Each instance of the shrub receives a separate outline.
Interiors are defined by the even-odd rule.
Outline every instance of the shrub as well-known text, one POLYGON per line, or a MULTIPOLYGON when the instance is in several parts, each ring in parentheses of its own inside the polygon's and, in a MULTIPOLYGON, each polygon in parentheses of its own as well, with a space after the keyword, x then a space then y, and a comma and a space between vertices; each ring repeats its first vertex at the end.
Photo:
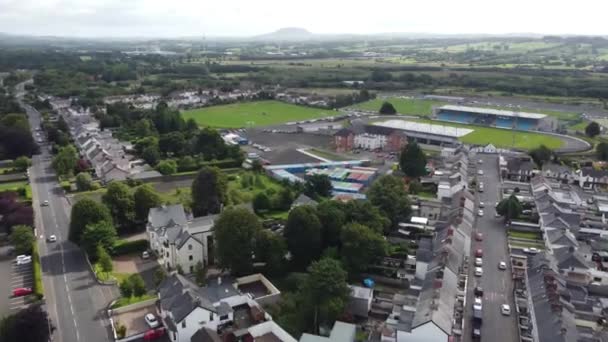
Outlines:
POLYGON ((133 287, 130 278, 125 278, 119 285, 119 289, 122 296, 122 297, 129 298, 133 295, 133 287))
POLYGON ((163 160, 158 164, 156 168, 161 174, 166 175, 171 175, 176 173, 178 169, 177 164, 174 160, 163 160))
POLYGON ((60 184, 60 185, 64 191, 68 192, 71 191, 71 183, 68 181, 62 181, 60 184))
POLYGON ((118 240, 114 245, 113 249, 112 254, 116 256, 118 255, 122 255, 134 253, 140 253, 147 250, 149 246, 148 241, 144 239, 131 241, 123 240, 118 240))
POLYGON ((126 335, 127 328, 126 326, 122 324, 117 322, 116 325, 116 333, 118 338, 121 339, 125 337, 126 335))

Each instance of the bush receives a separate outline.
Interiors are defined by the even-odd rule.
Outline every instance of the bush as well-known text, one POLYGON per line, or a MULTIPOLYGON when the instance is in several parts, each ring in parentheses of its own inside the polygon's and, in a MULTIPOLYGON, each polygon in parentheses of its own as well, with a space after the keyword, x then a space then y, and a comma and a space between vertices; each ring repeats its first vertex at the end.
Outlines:
POLYGON ((112 255, 116 256, 134 253, 140 253, 147 250, 149 246, 148 240, 142 239, 140 240, 129 241, 125 240, 119 240, 115 243, 113 248, 112 255))
POLYGON ((163 160, 158 164, 156 168, 161 174, 166 175, 171 175, 176 173, 178 168, 177 167, 177 163, 173 160, 163 160))
POLYGON ((71 183, 68 181, 62 181, 60 184, 60 185, 64 191, 68 192, 71 191, 71 183))
POLYGON ((125 337, 126 335, 127 327, 124 325, 117 322, 116 325, 116 333, 118 338, 121 339, 125 337))
POLYGON ((39 299, 42 299, 44 296, 44 292, 42 280, 42 275, 40 259, 38 250, 36 242, 34 242, 32 250, 32 257, 33 271, 34 283, 33 288, 35 296, 39 299))

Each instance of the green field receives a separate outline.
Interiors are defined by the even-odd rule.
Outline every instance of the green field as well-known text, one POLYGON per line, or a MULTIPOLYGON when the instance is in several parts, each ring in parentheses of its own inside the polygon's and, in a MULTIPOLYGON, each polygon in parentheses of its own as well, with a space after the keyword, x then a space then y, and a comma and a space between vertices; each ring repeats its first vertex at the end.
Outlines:
POLYGON ((441 101, 425 100, 408 98, 404 98, 392 97, 394 98, 376 99, 355 105, 354 108, 378 112, 383 102, 390 102, 395 108, 399 114, 423 116, 431 116, 433 108, 447 104, 441 101))
POLYGON ((575 125, 568 127, 568 129, 578 131, 584 132, 586 127, 590 124, 588 123, 590 122, 584 121, 581 122, 575 125))
POLYGON ((415 119, 410 121, 422 122, 453 127, 459 127, 473 129, 474 131, 460 138, 461 141, 467 144, 482 145, 492 144, 497 147, 504 148, 513 148, 527 150, 537 147, 543 144, 552 149, 557 149, 563 145, 563 141, 556 137, 545 135, 539 133, 518 131, 513 131, 505 129, 460 124, 448 122, 435 121, 426 119, 415 119), (515 143, 513 146, 513 139, 515 143))
POLYGON ((253 126, 261 126, 278 124, 293 121, 298 121, 331 116, 335 114, 333 111, 307 107, 285 103, 277 101, 260 101, 254 102, 239 103, 202 108, 181 112, 185 120, 192 118, 201 126, 208 126, 222 128, 235 128, 253 126))

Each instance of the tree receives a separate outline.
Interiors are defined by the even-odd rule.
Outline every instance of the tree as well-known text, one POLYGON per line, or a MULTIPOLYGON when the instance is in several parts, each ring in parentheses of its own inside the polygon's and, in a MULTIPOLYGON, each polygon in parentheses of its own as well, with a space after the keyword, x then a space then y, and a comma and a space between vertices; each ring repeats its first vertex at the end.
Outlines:
POLYGON ((347 284, 347 274, 338 260, 329 258, 325 258, 312 263, 308 269, 309 276, 304 286, 303 292, 313 308, 313 317, 310 318, 317 333, 320 325, 329 325, 335 321, 338 315, 342 314, 346 306, 350 294, 350 290, 347 284))
POLYGON ((159 148, 161 152, 167 154, 172 154, 178 156, 186 154, 188 145, 186 138, 182 132, 170 132, 170 133, 162 135, 159 140, 159 148))
POLYGON ((133 292, 133 296, 140 297, 146 294, 146 288, 145 283, 141 275, 136 273, 129 276, 129 281, 131 284, 133 292))
POLYGON ((369 201, 357 200, 350 201, 345 204, 344 211, 346 215, 346 222, 352 222, 361 224, 368 227, 377 233, 381 234, 391 227, 391 220, 386 217, 382 212, 369 201))
POLYGON ((304 205, 297 207, 290 211, 285 228, 284 234, 288 248, 292 255, 294 264, 301 269, 309 265, 311 261, 319 257, 322 245, 321 236, 321 224, 316 214, 315 207, 304 205))
POLYGON ((101 271, 107 274, 113 271, 113 265, 112 260, 109 254, 106 250, 102 245, 98 245, 97 248, 96 255, 97 253, 98 263, 101 269, 101 271))
POLYGON ((31 167, 31 159, 25 156, 21 156, 14 160, 12 165, 14 169, 18 170, 19 171, 25 171, 30 165, 31 167))
POLYGON ((156 135, 156 132, 152 122, 148 119, 141 119, 135 123, 135 127, 134 128, 135 134, 139 137, 146 137, 156 135))
POLYGON ((214 236, 216 243, 216 253, 220 265, 224 268, 230 269, 233 274, 240 275, 248 274, 253 269, 253 262, 252 257, 254 250, 254 239, 258 231, 262 229, 261 225, 256 215, 243 208, 228 208, 223 212, 215 223, 214 228, 214 236))
POLYGON ((177 173, 178 167, 177 168, 177 163, 173 160, 162 160, 164 161, 160 161, 156 167, 156 168, 161 174, 166 175, 171 175, 177 173))
POLYGON ((202 262, 199 261, 195 266, 194 272, 195 274, 195 280, 198 286, 204 286, 206 281, 207 269, 203 266, 202 262))
POLYGON ((522 214, 523 208, 520 202, 516 196, 513 194, 506 198, 500 201, 496 207, 496 212, 500 215, 504 217, 505 224, 514 219, 516 219, 522 214))
POLYGON ((58 175, 71 175, 75 167, 78 160, 78 155, 76 150, 73 145, 69 145, 59 149, 59 151, 55 157, 53 158, 52 165, 58 175))
POLYGON ((369 265, 374 261, 385 256, 387 251, 387 244, 383 237, 369 228, 359 224, 349 224, 342 228, 341 237, 342 246, 341 251, 342 260, 347 269, 353 274, 357 274, 366 270, 369 265))
POLYGON ((606 161, 607 159, 608 161, 608 143, 604 142, 600 142, 600 143, 596 145, 596 154, 598 158, 598 159, 606 161))
POLYGON ((253 199, 253 208, 255 212, 259 214, 260 213, 265 212, 271 209, 271 202, 269 197, 264 192, 260 192, 255 195, 253 199))
POLYGON ((49 342, 50 334, 55 328, 51 326, 47 313, 40 304, 34 304, 25 308, 10 316, 4 317, 0 322, 0 341, 40 342, 49 342))
POLYGON ((225 175, 217 168, 213 167, 203 167, 198 173, 192 184, 192 208, 195 216, 202 216, 219 213, 222 206, 226 202, 227 182, 225 175))
POLYGON ((258 230, 255 240, 255 257, 266 264, 265 269, 269 274, 277 274, 283 271, 285 256, 287 252, 287 248, 285 240, 283 237, 268 230, 258 230))
POLYGON ((402 149, 399 162, 401 170, 410 178, 418 178, 427 174, 426 169, 427 159, 425 154, 416 142, 411 142, 402 149))
POLYGON ((251 170, 255 173, 262 173, 263 171, 263 166, 259 159, 256 159, 252 161, 251 166, 251 170))
POLYGON ((397 113, 397 112, 393 105, 389 102, 383 102, 379 111, 380 114, 389 115, 393 115, 397 113))
POLYGON ((411 206, 405 189, 405 185, 401 178, 391 175, 384 175, 374 181, 367 193, 368 198, 372 204, 379 208, 391 221, 394 228, 401 222, 403 222, 411 215, 411 206))
POLYGON ((129 298, 133 296, 133 287, 131 283, 130 278, 126 278, 121 281, 119 285, 119 289, 121 294, 123 298, 129 298))
POLYGON ((144 148, 141 155, 142 157, 146 162, 147 163, 152 166, 156 166, 160 158, 160 154, 159 150, 157 146, 149 146, 145 148, 144 148))
POLYGON ((15 253, 20 254, 31 254, 32 249, 36 239, 35 238, 32 227, 21 225, 13 226, 13 230, 9 237, 10 243, 15 247, 15 253))
POLYGON ((593 138, 598 135, 599 135, 601 131, 600 126, 598 123, 593 121, 588 124, 585 129, 585 134, 590 137, 593 138))
POLYGON ((104 221, 100 221, 100 222, 89 224, 85 229, 82 235, 80 244, 85 250, 93 261, 97 261, 99 256, 97 254, 97 247, 100 246, 107 251, 111 251, 117 239, 117 235, 116 230, 111 223, 104 221))
POLYGON ((309 196, 314 198, 323 197, 329 197, 331 193, 332 187, 330 178, 326 175, 319 175, 315 174, 307 178, 305 186, 305 193, 309 196))
POLYGON ((162 203, 162 199, 159 193, 155 191, 153 187, 149 184, 145 184, 137 187, 133 193, 134 203, 135 217, 137 221, 142 222, 147 219, 148 214, 150 209, 160 206, 162 203))
POLYGON ((273 205, 272 205, 274 209, 285 211, 289 210, 294 200, 294 195, 292 191, 287 187, 283 187, 278 193, 275 197, 273 205))
POLYGON ((540 168, 542 168, 542 165, 546 162, 550 161, 553 155, 553 151, 544 145, 542 145, 538 147, 529 151, 529 155, 538 166, 540 168))
POLYGON ((323 249, 330 247, 335 247, 340 245, 340 240, 341 230, 346 221, 346 215, 344 211, 344 207, 341 202, 335 201, 324 201, 317 206, 317 214, 322 226, 322 235, 323 249))
POLYGON ((76 185, 78 190, 81 191, 86 191, 91 190, 92 184, 92 178, 90 174, 86 172, 80 172, 76 177, 76 185))
POLYGON ((131 192, 129 187, 124 183, 116 181, 113 181, 108 184, 106 193, 102 197, 102 201, 109 209, 115 223, 123 229, 131 226, 135 218, 133 194, 131 192))
POLYGON ((108 209, 103 205, 89 198, 84 198, 75 203, 71 211, 69 231, 69 240, 78 244, 79 244, 83 233, 88 225, 97 223, 103 221, 111 223, 112 221, 112 217, 108 209))
POLYGON ((165 271, 162 267, 158 266, 154 272, 154 275, 153 275, 155 287, 157 287, 161 284, 163 280, 165 280, 167 275, 165 271))

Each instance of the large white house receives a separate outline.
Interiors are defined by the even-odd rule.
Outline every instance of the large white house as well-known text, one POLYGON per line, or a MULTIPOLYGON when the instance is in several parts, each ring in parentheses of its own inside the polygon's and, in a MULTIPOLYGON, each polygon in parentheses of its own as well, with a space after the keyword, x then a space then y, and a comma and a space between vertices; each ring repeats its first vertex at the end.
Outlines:
POLYGON ((151 249, 156 255, 160 264, 169 271, 181 268, 184 273, 192 273, 199 262, 204 265, 213 264, 213 228, 215 215, 192 219, 188 219, 182 205, 178 204, 175 205, 164 205, 160 207, 150 209, 146 228, 151 249))

